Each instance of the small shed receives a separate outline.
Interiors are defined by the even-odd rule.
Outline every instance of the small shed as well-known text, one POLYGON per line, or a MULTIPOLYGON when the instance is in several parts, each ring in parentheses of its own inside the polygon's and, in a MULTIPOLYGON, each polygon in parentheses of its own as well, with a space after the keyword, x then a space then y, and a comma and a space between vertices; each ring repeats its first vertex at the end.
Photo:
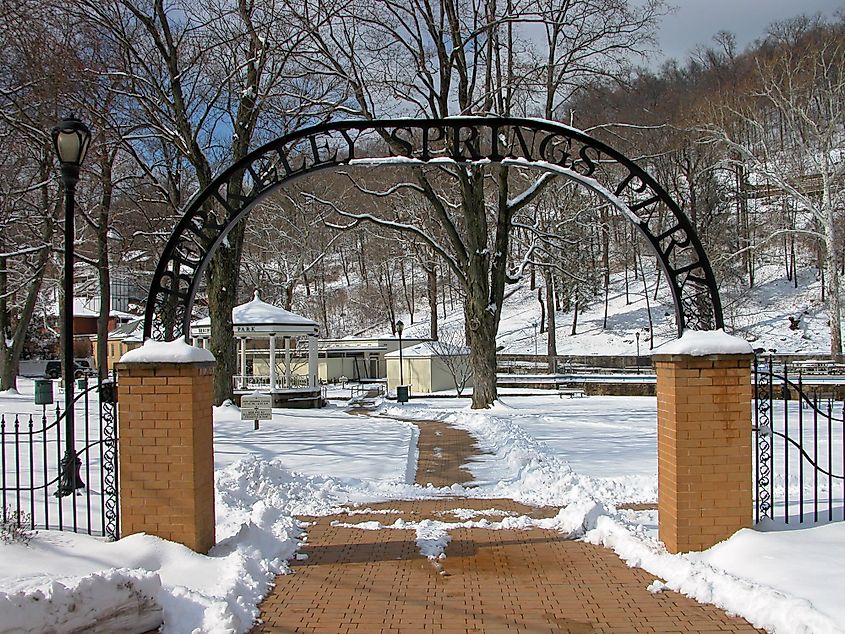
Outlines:
MULTIPOLYGON (((398 349, 400 340, 394 336, 373 338, 347 337, 340 339, 323 339, 319 341, 319 377, 327 383, 335 383, 342 376, 353 381, 383 381, 387 375, 385 355, 398 349)), ((415 338, 403 338, 401 343, 406 348, 428 340, 415 338)))
POLYGON ((402 384, 409 385, 412 394, 427 394, 447 390, 462 390, 473 385, 469 360, 469 352, 467 348, 452 346, 438 341, 428 341, 401 350, 401 373, 400 369, 400 350, 385 354, 387 368, 388 390, 395 392, 398 385, 402 384))
MULTIPOLYGON (((114 366, 126 352, 139 347, 143 344, 143 318, 137 318, 134 320, 120 325, 110 332, 107 339, 107 355, 108 371, 110 372, 114 366)), ((96 336, 92 336, 91 339, 94 359, 97 359, 98 348, 98 344, 96 336)))

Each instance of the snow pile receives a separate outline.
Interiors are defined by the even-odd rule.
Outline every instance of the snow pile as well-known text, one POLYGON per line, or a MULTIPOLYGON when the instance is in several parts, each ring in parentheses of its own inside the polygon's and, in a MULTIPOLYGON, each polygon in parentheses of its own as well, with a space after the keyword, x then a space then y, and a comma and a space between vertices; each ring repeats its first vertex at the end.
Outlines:
POLYGON ((698 331, 686 329, 679 339, 661 346, 654 351, 656 354, 677 355, 702 356, 721 354, 754 354, 751 345, 743 339, 729 335, 722 329, 711 331, 698 331))
POLYGON ((5 547, 4 554, 30 569, 53 571, 49 583, 42 575, 15 576, 16 566, 7 566, 0 573, 0 582, 5 587, 15 585, 15 592, 0 595, 0 624, 20 623, 20 632, 37 632, 49 630, 45 625, 67 624, 65 631, 74 631, 116 618, 131 610, 149 620, 151 629, 164 620, 163 632, 191 632, 198 628, 205 633, 247 632, 258 615, 257 604, 267 592, 277 574, 287 571, 287 563, 299 546, 300 526, 287 508, 285 490, 289 489, 302 498, 309 492, 309 482, 285 472, 270 477, 245 461, 218 472, 217 515, 217 544, 206 557, 178 544, 149 535, 135 534, 110 544, 90 536, 44 530, 33 537, 29 545, 13 544, 5 547), (254 492, 262 491, 280 506, 271 508, 254 492), (72 557, 55 558, 56 550, 72 552, 72 557))
MULTIPOLYGON (((745 532, 750 533, 750 542, 758 541, 759 534, 749 531, 742 531, 729 540, 705 552, 673 555, 667 553, 661 543, 645 534, 639 526, 626 526, 610 517, 598 517, 595 529, 588 532, 584 538, 587 542, 611 548, 631 566, 639 567, 666 581, 654 581, 648 588, 654 593, 667 589, 677 591, 700 602, 714 604, 730 613, 739 615, 758 627, 773 632, 796 634, 831 634, 842 631, 833 620, 808 601, 798 597, 805 591, 800 589, 798 596, 792 596, 768 584, 748 579, 749 575, 761 561, 768 559, 770 565, 776 566, 773 554, 763 550, 764 556, 756 556, 743 550, 748 544, 737 538, 745 532), (739 557, 734 565, 744 579, 712 565, 707 561, 720 559, 721 549, 739 557)), ((826 576, 830 594, 840 595, 841 586, 826 576)), ((808 576, 804 567, 799 581, 793 581, 794 586, 800 586, 808 576)), ((802 558, 801 548, 791 554, 794 561, 802 558)), ((812 568, 811 576, 820 569, 812 568)), ((831 614, 842 611, 837 607, 831 614)))
MULTIPOLYGON (((83 631, 97 623, 123 624, 136 630, 145 628, 156 629, 161 621, 161 609, 157 602, 162 587, 158 574, 135 570, 111 569, 90 574, 80 578, 41 575, 22 581, 17 591, 0 592, 0 631, 7 633, 44 632, 70 632, 83 631)), ((28 556, 23 551, 20 556, 28 556)))
MULTIPOLYGON (((488 455, 476 459, 467 466, 475 479, 463 495, 476 498, 504 497, 532 505, 564 507, 587 499, 611 507, 623 502, 648 502, 656 500, 656 467, 654 477, 635 476, 615 477, 590 477, 574 472, 568 463, 559 457, 561 453, 525 430, 517 420, 526 416, 523 410, 514 408, 500 400, 490 410, 472 410, 466 401, 447 401, 442 408, 389 405, 384 405, 380 411, 385 415, 443 421, 469 432, 475 437, 480 449, 488 455)), ((560 400, 554 397, 543 401, 553 403, 560 400)))
MULTIPOLYGON (((689 554, 690 558, 704 562, 715 569, 724 571, 730 575, 745 578, 752 584, 771 586, 787 596, 812 598, 812 606, 827 615, 838 615, 838 624, 845 616, 842 603, 842 545, 845 541, 845 522, 835 522, 830 524, 794 530, 767 532, 745 529, 739 531, 729 539, 700 554, 689 554), (834 576, 841 578, 838 583, 834 576)), ((826 622, 813 617, 814 610, 807 610, 808 601, 792 599, 783 607, 791 611, 779 613, 786 618, 795 610, 795 621, 818 625, 806 631, 833 631, 826 622)))
POLYGON ((140 347, 125 353, 120 359, 119 363, 181 363, 214 362, 215 358, 209 350, 195 347, 188 344, 184 336, 170 342, 160 342, 149 339, 140 347))

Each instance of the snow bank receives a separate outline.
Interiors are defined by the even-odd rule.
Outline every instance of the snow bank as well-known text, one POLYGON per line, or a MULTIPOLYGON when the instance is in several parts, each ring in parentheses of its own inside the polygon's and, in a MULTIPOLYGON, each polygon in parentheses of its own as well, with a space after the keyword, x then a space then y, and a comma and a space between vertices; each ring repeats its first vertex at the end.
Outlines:
POLYGON ((451 401, 444 409, 421 408, 409 403, 404 406, 384 405, 380 411, 387 416, 445 421, 472 434, 477 440, 480 449, 487 454, 472 461, 467 467, 475 478, 471 486, 462 494, 474 498, 504 497, 532 505, 564 507, 587 499, 609 508, 621 502, 650 501, 656 500, 656 483, 643 477, 598 478, 575 473, 566 461, 559 457, 558 452, 526 431, 517 421, 520 413, 501 400, 488 410, 471 410, 469 405, 453 406, 451 401))
POLYGON ((723 329, 711 331, 696 331, 687 329, 684 332, 681 338, 663 345, 653 351, 657 354, 703 356, 718 354, 753 354, 753 349, 748 342, 740 338, 725 333, 723 329))
POLYGON ((127 352, 120 359, 119 363, 179 363, 214 362, 216 357, 208 350, 192 346, 187 343, 184 336, 170 342, 160 342, 149 339, 144 342, 143 346, 127 352))
MULTIPOLYGON (((660 543, 646 535, 640 527, 624 526, 609 516, 597 517, 596 527, 584 536, 586 542, 611 548, 631 566, 639 567, 665 580, 665 582, 654 581, 648 588, 654 593, 667 589, 679 592, 700 602, 713 604, 731 613, 740 615, 755 626, 773 632, 788 634, 831 634, 842 631, 832 619, 818 610, 809 601, 786 594, 765 584, 743 579, 708 564, 706 554, 695 553, 674 555, 668 554, 660 543)), ((828 578, 832 589, 841 587, 828 578)), ((755 565, 759 559, 750 564, 755 565)))
POLYGON ((125 628, 135 631, 157 628, 161 622, 161 608, 156 601, 162 588, 158 574, 137 570, 111 569, 77 578, 49 578, 40 576, 29 580, 32 586, 13 592, 0 592, 0 631, 9 634, 52 632, 59 634, 83 631, 118 631, 125 628))

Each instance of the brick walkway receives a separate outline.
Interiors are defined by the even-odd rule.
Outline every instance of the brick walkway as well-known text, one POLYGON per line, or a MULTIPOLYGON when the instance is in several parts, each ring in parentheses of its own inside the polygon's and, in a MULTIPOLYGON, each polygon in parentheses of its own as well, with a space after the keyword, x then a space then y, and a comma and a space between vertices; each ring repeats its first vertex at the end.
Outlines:
MULTIPOLYGON (((449 511, 458 508, 516 513, 540 517, 556 513, 557 509, 531 508, 512 501, 450 498, 426 501, 390 502, 331 517, 309 518, 308 542, 302 550, 309 558, 291 563, 295 574, 279 576, 274 589, 261 605, 263 623, 252 630, 257 633, 325 632, 343 634, 348 632, 387 633, 435 631, 450 632, 615 632, 755 632, 749 624, 714 607, 701 605, 674 592, 649 593, 646 588, 654 578, 642 570, 628 567, 610 550, 566 539, 558 532, 538 529, 518 530, 452 529, 445 559, 433 562, 420 555, 414 530, 393 529, 365 530, 334 525, 375 521, 390 525, 399 518, 411 523, 426 519, 458 521, 449 511)), ((446 424, 420 422, 418 482, 441 486, 469 480, 469 474, 460 467, 479 452, 471 436, 446 424)), ((486 518, 496 522, 502 516, 491 513, 486 518)))

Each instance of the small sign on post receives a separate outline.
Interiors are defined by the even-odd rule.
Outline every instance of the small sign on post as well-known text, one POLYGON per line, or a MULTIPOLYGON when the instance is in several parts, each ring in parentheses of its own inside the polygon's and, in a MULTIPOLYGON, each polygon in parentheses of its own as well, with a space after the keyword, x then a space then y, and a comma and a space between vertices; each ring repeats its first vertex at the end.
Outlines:
POLYGON ((269 394, 263 394, 256 392, 250 394, 246 394, 241 397, 241 420, 254 420, 254 430, 259 430, 259 420, 272 420, 272 396, 269 394))

